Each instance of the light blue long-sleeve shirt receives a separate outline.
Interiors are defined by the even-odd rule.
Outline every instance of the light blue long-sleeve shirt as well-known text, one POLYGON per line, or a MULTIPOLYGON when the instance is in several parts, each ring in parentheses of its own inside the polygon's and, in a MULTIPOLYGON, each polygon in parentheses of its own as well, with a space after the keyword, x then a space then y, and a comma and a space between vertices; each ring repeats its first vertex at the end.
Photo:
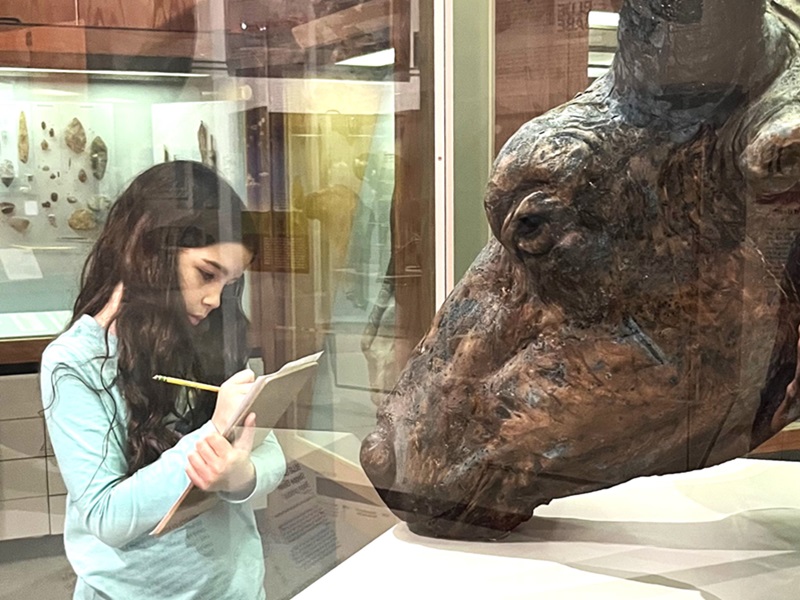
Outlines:
POLYGON ((74 599, 104 598, 127 600, 131 598, 244 600, 264 598, 264 565, 262 545, 249 499, 271 492, 282 480, 285 470, 285 458, 272 432, 250 454, 256 473, 256 487, 246 500, 233 501, 221 494, 224 501, 182 526, 157 538, 148 535, 190 482, 184 470, 198 441, 216 430, 210 421, 194 432, 188 434, 153 463, 126 477, 126 407, 118 388, 112 385, 116 371, 116 337, 109 335, 109 355, 113 358, 106 360, 105 331, 92 317, 85 315, 46 348, 41 362, 41 389, 47 427, 59 468, 68 491, 64 539, 67 556, 78 577, 74 599))

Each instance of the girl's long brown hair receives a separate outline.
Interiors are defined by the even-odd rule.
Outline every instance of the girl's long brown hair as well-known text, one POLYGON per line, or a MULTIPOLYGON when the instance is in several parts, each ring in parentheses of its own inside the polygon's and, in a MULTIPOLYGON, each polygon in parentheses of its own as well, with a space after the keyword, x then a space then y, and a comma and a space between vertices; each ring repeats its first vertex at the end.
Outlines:
POLYGON ((119 386, 127 408, 127 454, 129 475, 155 461, 163 451, 173 446, 181 434, 194 429, 209 419, 214 410, 215 394, 197 391, 187 412, 178 408, 177 399, 184 389, 153 381, 152 375, 162 373, 218 384, 245 365, 248 357, 246 338, 247 322, 241 307, 241 284, 225 290, 219 306, 196 328, 189 323, 183 303, 177 269, 179 251, 183 248, 197 248, 227 242, 245 243, 243 222, 247 220, 242 201, 228 183, 202 164, 189 161, 175 161, 157 165, 140 174, 121 195, 110 210, 105 226, 89 255, 82 271, 80 292, 74 305, 71 325, 84 314, 95 315, 108 303, 117 284, 122 282, 124 291, 121 304, 115 318, 117 343, 117 374, 114 383, 119 386), (166 423, 169 416, 178 422, 169 428, 166 423))

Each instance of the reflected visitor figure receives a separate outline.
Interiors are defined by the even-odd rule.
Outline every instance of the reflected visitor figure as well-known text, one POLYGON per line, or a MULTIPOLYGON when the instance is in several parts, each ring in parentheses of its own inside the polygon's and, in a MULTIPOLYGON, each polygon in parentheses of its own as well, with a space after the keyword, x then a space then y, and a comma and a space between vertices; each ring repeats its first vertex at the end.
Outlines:
POLYGON ((557 498, 607 487, 640 476, 697 469, 744 455, 800 415, 796 370, 800 310, 797 236, 800 210, 800 6, 796 1, 710 0, 627 0, 620 13, 619 48, 611 70, 575 99, 523 125, 496 157, 484 202, 493 237, 446 301, 391 392, 378 408, 376 429, 363 442, 360 462, 387 504, 416 533, 441 537, 495 539, 530 518, 535 507, 557 498))
POLYGON ((40 381, 47 429, 68 494, 64 540, 67 556, 78 578, 74 598, 240 599, 265 597, 263 548, 249 500, 275 490, 285 471, 285 458, 273 434, 253 448, 253 415, 248 416, 241 434, 231 443, 217 432, 228 420, 255 377, 245 366, 248 358, 245 335, 247 323, 241 307, 243 275, 255 252, 243 239, 244 206, 234 190, 213 171, 197 162, 179 161, 157 165, 137 176, 112 207, 104 228, 87 259, 69 327, 43 353, 40 381), (191 481, 198 488, 219 495, 221 501, 187 523, 157 538, 149 535, 191 481), (156 373, 222 385, 218 394, 153 381, 156 373))

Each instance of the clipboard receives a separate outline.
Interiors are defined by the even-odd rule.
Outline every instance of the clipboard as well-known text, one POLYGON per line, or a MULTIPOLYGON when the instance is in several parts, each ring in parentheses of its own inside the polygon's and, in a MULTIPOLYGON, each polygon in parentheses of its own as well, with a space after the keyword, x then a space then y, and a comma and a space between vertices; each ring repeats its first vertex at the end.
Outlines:
MULTIPOLYGON (((302 389, 315 373, 319 360, 323 353, 321 351, 287 363, 276 372, 257 377, 249 391, 242 399, 240 406, 221 434, 229 439, 241 425, 250 412, 256 412, 256 435, 254 445, 260 444, 302 389)), ((159 536, 180 526, 211 508, 221 500, 216 492, 207 492, 196 487, 190 482, 180 496, 150 533, 151 536, 159 536)))

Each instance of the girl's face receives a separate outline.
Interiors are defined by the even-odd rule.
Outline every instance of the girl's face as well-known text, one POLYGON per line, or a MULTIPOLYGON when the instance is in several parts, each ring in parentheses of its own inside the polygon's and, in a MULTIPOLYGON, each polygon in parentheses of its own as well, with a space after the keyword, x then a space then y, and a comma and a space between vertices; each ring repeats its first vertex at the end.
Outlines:
POLYGON ((224 286, 233 284, 240 278, 252 259, 252 254, 241 244, 233 242, 226 242, 204 247, 181 249, 178 258, 178 272, 181 290, 188 319, 194 327, 204 320, 210 312, 219 306, 224 286))

